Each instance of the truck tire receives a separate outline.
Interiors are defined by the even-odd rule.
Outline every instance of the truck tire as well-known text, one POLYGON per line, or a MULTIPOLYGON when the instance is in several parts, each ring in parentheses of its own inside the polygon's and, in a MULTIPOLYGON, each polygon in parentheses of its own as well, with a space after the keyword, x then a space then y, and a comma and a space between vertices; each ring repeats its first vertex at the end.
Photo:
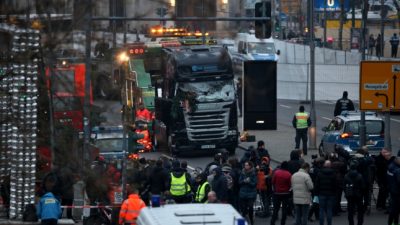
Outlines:
POLYGON ((234 146, 232 147, 228 147, 227 150, 229 153, 229 155, 235 155, 236 147, 234 146))

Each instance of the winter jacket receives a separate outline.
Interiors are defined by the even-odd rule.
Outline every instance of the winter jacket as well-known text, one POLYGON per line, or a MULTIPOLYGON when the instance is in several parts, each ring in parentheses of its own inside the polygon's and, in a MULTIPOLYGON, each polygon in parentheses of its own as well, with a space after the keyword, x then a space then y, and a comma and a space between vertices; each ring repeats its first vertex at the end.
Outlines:
POLYGON ((37 214, 38 218, 42 220, 49 219, 56 219, 58 220, 61 216, 62 215, 61 206, 59 200, 50 192, 48 192, 42 196, 38 204, 37 205, 37 214))
POLYGON ((332 168, 335 172, 336 176, 337 187, 342 188, 343 186, 343 180, 345 175, 347 171, 347 165, 343 162, 339 160, 334 160, 336 161, 332 161, 332 168))
POLYGON ((250 171, 246 171, 244 168, 242 171, 239 178, 239 183, 240 189, 239 194, 239 198, 244 199, 255 199, 257 194, 256 188, 257 182, 256 174, 254 169, 253 167, 250 171))
POLYGON ((281 169, 277 169, 273 174, 272 179, 272 183, 273 189, 275 194, 287 194, 290 192, 291 184, 291 175, 289 171, 281 169))
POLYGON ((294 204, 298 204, 307 205, 311 204, 311 190, 314 188, 313 183, 310 176, 305 170, 301 169, 299 171, 294 174, 291 178, 291 181, 293 193, 293 200, 294 204))
POLYGON ((400 165, 396 164, 395 160, 391 162, 388 168, 387 174, 387 178, 389 191, 391 195, 400 196, 400 165))
POLYGON ((317 173, 317 178, 315 184, 315 193, 316 195, 327 196, 334 196, 336 193, 336 186, 337 184, 335 171, 331 168, 322 168, 318 174, 317 173))
POLYGON ((167 190, 168 174, 166 170, 161 166, 156 166, 152 171, 150 176, 149 178, 150 192, 153 194, 159 195, 167 190))
POLYGON ((216 173, 212 181, 211 186, 212 191, 213 191, 216 193, 217 199, 224 203, 228 202, 228 187, 227 180, 224 175, 223 175, 220 167, 218 167, 215 169, 214 170, 216 173))

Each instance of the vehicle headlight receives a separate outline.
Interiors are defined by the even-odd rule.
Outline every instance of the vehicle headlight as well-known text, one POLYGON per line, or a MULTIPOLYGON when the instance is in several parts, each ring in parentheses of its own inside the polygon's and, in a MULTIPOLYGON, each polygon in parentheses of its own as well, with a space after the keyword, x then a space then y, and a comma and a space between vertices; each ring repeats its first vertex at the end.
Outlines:
POLYGON ((236 135, 237 133, 237 131, 235 130, 228 130, 228 135, 236 135))

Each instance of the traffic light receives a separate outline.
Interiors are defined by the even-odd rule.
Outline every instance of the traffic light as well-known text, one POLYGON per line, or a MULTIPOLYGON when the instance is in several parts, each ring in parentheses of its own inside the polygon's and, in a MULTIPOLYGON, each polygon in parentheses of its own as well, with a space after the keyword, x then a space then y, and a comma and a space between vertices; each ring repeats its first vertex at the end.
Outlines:
POLYGON ((255 23, 255 36, 258 38, 270 38, 271 36, 271 31, 272 27, 271 20, 271 2, 270 2, 262 1, 264 2, 259 2, 255 4, 255 17, 269 17, 269 19, 265 20, 256 20, 255 23))
POLYGON ((144 149, 144 146, 140 144, 137 143, 137 141, 144 138, 144 134, 138 133, 134 131, 128 131, 128 153, 131 154, 133 153, 134 154, 138 153, 139 151, 144 149))

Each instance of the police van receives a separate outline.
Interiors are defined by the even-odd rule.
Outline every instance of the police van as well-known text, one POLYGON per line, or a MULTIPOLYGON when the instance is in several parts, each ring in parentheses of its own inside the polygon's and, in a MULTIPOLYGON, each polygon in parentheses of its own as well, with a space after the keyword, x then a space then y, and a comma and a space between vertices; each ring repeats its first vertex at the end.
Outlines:
POLYGON ((229 204, 168 204, 160 207, 147 207, 142 209, 136 222, 139 225, 157 225, 164 224, 173 225, 196 224, 201 224, 205 225, 209 224, 218 225, 247 225, 247 224, 243 217, 229 204))
POLYGON ((280 50, 276 50, 274 40, 273 38, 264 39, 260 39, 255 37, 254 31, 250 31, 249 33, 238 33, 235 42, 235 46, 237 46, 237 52, 234 54, 232 54, 232 60, 235 74, 242 74, 243 64, 244 61, 255 60, 278 61, 280 52, 280 50))

